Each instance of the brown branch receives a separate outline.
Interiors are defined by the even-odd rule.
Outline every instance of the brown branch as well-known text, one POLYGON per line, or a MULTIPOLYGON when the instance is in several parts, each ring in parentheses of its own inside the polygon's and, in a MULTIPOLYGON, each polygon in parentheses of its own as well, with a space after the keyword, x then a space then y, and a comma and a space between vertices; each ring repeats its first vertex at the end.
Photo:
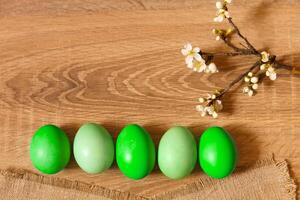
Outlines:
POLYGON ((222 38, 222 39, 225 44, 236 52, 239 52, 244 55, 255 55, 251 49, 246 49, 240 48, 231 43, 229 39, 227 38, 222 38))
POLYGON ((220 98, 225 95, 225 93, 229 91, 234 85, 242 80, 248 73, 253 71, 256 67, 260 66, 261 62, 259 59, 258 61, 254 63, 251 67, 242 74, 235 79, 231 82, 223 89, 218 97, 220 98))
POLYGON ((293 71, 295 68, 289 65, 284 64, 277 61, 274 62, 274 63, 276 67, 276 68, 280 69, 284 69, 288 70, 293 71))
POLYGON ((218 52, 214 53, 206 52, 201 52, 201 55, 208 56, 233 56, 248 55, 254 55, 250 52, 218 52))
POLYGON ((252 50, 253 54, 260 54, 258 50, 256 50, 256 48, 250 43, 246 37, 242 35, 239 29, 232 20, 232 18, 231 17, 227 18, 228 20, 228 21, 235 30, 239 37, 241 37, 246 43, 248 47, 252 50))

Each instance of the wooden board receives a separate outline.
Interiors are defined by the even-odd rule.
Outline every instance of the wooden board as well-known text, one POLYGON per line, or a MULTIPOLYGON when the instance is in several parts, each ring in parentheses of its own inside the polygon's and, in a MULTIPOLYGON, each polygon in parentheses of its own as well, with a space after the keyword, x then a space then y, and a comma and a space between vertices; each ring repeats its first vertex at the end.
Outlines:
MULTIPOLYGON (((184 125, 190 127, 198 139, 203 130, 212 125, 223 126, 231 132, 238 144, 240 155, 239 166, 250 165, 259 159, 274 153, 276 158, 289 160, 292 173, 299 185, 300 178, 300 75, 292 75, 288 72, 282 70, 276 82, 266 81, 259 87, 258 93, 254 98, 241 94, 241 87, 237 87, 224 101, 225 110, 219 119, 202 118, 195 110, 197 98, 216 88, 222 87, 241 73, 255 61, 253 57, 219 58, 216 62, 221 73, 210 75, 195 73, 186 68, 180 50, 185 42, 189 41, 205 50, 212 51, 228 51, 222 43, 214 40, 211 30, 219 25, 212 22, 215 12, 215 1, 188 0, 184 1, 159 0, 111 1, 80 0, 72 1, 12 1, 0 0, 0 70, 0 133, 0 168, 15 167, 33 170, 29 157, 29 145, 31 137, 38 127, 47 123, 53 123, 62 127, 72 139, 81 123, 90 122, 102 123, 115 137, 126 123, 137 123, 142 125, 150 132, 156 143, 164 132, 173 125, 184 125)), ((233 18, 242 31, 257 48, 268 50, 289 64, 300 67, 300 29, 299 20, 300 1, 264 1, 234 1, 230 8, 233 18)), ((172 181, 163 176, 157 169, 148 177, 140 181, 134 182, 122 176, 115 165, 105 173, 95 176, 84 174, 72 159, 68 169, 56 176, 97 183, 115 189, 130 191, 147 196, 162 191, 166 188, 179 186, 193 180, 202 172, 198 169, 189 177, 180 181, 172 181)))

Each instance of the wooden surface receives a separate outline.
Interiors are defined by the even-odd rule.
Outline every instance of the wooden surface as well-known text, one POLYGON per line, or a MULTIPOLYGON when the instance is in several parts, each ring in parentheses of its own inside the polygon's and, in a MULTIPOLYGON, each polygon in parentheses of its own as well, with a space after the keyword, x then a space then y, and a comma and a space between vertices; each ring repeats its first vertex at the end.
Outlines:
MULTIPOLYGON (((180 50, 185 42, 189 41, 205 50, 212 51, 223 51, 227 50, 222 43, 215 41, 211 29, 219 25, 212 22, 215 12, 215 1, 194 0, 134 1, 95 1, 91 0, 61 1, 18 1, 0 0, 0 67, 1 71, 0 84, 0 168, 15 167, 33 170, 29 157, 29 145, 31 137, 37 128, 46 123, 53 123, 62 127, 69 135, 72 140, 80 124, 87 122, 95 122, 103 124, 115 137, 126 123, 137 123, 145 126, 157 143, 164 132, 173 125, 184 125, 190 127, 197 139, 204 129, 212 125, 223 126, 230 131, 237 142, 240 153, 239 166, 250 165, 259 159, 274 153, 276 158, 288 160, 292 173, 299 185, 300 178, 300 75, 291 75, 285 71, 281 71, 276 82, 266 81, 259 87, 258 94, 251 98, 241 93, 241 87, 237 87, 224 101, 225 110, 219 119, 202 118, 195 110, 197 98, 216 88, 220 88, 238 75, 256 61, 253 57, 219 58, 216 62, 221 72, 211 76, 195 73, 186 68, 180 50)), ((266 49, 277 55, 287 63, 299 67, 300 59, 300 1, 262 1, 234 1, 230 7, 233 18, 242 31, 257 48, 266 49)), ((112 188, 150 196, 170 188, 175 188, 193 180, 202 172, 198 169, 189 177, 180 181, 172 181, 163 176, 157 169, 148 177, 140 181, 132 181, 122 176, 115 165, 105 173, 95 176, 84 174, 72 159, 68 168, 56 176, 96 183, 112 188)))

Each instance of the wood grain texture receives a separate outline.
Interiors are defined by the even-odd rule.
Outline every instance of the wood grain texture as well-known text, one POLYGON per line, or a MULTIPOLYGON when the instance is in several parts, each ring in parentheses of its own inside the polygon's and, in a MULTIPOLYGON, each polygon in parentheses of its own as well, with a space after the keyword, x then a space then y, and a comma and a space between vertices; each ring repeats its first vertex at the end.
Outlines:
MULTIPOLYGON (((225 110, 219 119, 202 118, 195 110, 197 98, 216 88, 220 88, 233 79, 254 62, 255 58, 248 57, 228 58, 219 58, 216 62, 221 72, 211 76, 195 73, 186 68, 180 50, 185 41, 190 41, 206 50, 213 51, 227 50, 222 43, 216 42, 210 30, 218 25, 212 22, 215 12, 214 1, 173 0, 155 1, 94 1, 90 0, 64 1, 12 1, 0 0, 0 70, 0 129, 1 133, 0 146, 0 167, 5 168, 10 166, 34 170, 29 159, 29 145, 31 137, 37 128, 46 123, 53 123, 62 127, 69 135, 72 141, 80 124, 87 122, 102 123, 115 137, 126 123, 139 123, 147 129, 157 143, 162 134, 170 127, 178 124, 188 126, 198 138, 203 130, 212 125, 223 126, 231 132, 237 142, 240 153, 239 167, 247 165, 274 152, 276 158, 287 159, 298 184, 300 180, 300 75, 292 75, 282 70, 276 82, 266 81, 260 86, 256 96, 250 98, 242 94, 239 86, 224 99, 225 110)), ((231 5, 232 14, 240 29, 257 48, 268 50, 290 65, 300 66, 300 31, 299 20, 300 1, 254 1, 236 1, 231 5)), ((72 179, 92 182, 118 190, 127 191, 147 196, 180 186, 196 179, 202 172, 198 169, 189 177, 180 181, 170 181, 157 170, 141 181, 132 181, 122 176, 116 166, 104 173, 96 176, 86 175, 73 161, 65 171, 56 175, 72 179)))

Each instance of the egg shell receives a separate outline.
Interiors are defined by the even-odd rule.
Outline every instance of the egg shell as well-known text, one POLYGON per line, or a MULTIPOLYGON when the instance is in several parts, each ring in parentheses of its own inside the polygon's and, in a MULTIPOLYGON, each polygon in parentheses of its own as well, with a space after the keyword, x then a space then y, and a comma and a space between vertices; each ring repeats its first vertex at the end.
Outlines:
POLYGON ((161 171, 168 177, 172 179, 180 179, 190 174, 194 168, 196 163, 197 157, 197 147, 195 139, 193 135, 186 127, 177 126, 169 129, 162 137, 159 144, 158 151, 158 164, 161 171))
POLYGON ((112 165, 114 158, 114 145, 112 137, 104 127, 100 125, 92 123, 86 123, 80 127, 75 137, 73 147, 74 156, 77 163, 80 167, 85 172, 93 174, 102 172, 107 169, 112 165))
POLYGON ((41 172, 47 174, 54 174, 64 169, 68 163, 70 159, 71 149, 69 140, 66 134, 61 129, 54 125, 48 124, 50 125, 45 125, 39 128, 36 132, 32 138, 30 146, 30 158, 34 166, 41 172))
POLYGON ((225 177, 231 174, 235 168, 237 160, 237 149, 234 141, 230 135, 226 130, 220 127, 210 127, 204 131, 200 138, 199 147, 199 159, 200 165, 204 172, 208 175, 214 178, 220 179, 225 177))
POLYGON ((154 168, 156 155, 155 154, 155 146, 153 141, 148 133, 145 129, 138 125, 134 124, 130 124, 123 128, 118 137, 116 143, 116 158, 117 164, 122 173, 126 176, 132 179, 139 179, 143 178, 149 174, 154 168))

